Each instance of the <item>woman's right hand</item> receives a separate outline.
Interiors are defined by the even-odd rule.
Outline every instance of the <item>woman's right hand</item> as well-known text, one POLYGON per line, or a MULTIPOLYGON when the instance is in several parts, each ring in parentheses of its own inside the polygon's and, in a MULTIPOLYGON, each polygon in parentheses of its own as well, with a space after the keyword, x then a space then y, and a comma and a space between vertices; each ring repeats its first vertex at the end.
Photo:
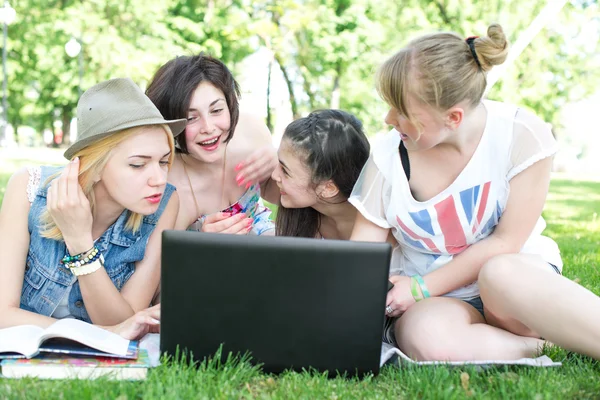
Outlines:
POLYGON ((207 216, 204 221, 201 230, 203 232, 220 233, 245 235, 249 233, 252 228, 253 220, 252 218, 247 218, 243 212, 232 216, 231 213, 216 213, 207 216))
POLYGON ((139 340, 148 333, 159 333, 160 329, 160 303, 154 306, 138 312, 120 324, 104 328, 121 336, 126 339, 131 340, 139 340))
POLYGON ((68 249, 71 255, 79 254, 88 250, 93 246, 92 231, 92 225, 93 221, 90 203, 83 192, 78 180, 80 163, 78 158, 74 158, 64 169, 58 178, 53 180, 47 192, 47 208, 56 225, 62 234, 68 249))

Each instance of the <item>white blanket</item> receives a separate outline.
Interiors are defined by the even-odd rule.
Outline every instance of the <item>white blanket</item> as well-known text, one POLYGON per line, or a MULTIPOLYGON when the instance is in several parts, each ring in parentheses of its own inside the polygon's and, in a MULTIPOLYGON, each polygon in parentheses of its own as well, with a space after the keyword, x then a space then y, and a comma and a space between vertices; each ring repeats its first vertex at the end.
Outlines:
POLYGON ((382 348, 380 362, 381 367, 396 354, 400 365, 405 364, 422 365, 426 366, 431 365, 437 365, 460 366, 470 365, 483 367, 495 365, 519 365, 537 367, 558 367, 563 364, 559 362, 555 362, 546 355, 535 358, 524 358, 516 360, 487 360, 457 361, 448 362, 440 361, 414 361, 404 354, 401 350, 386 343, 382 343, 382 348))

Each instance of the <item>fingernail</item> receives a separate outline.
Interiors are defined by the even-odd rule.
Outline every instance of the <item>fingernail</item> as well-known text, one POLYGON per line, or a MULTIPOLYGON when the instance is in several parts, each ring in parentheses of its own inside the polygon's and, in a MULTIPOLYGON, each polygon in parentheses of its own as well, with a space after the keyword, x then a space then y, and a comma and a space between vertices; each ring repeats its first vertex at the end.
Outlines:
POLYGON ((234 171, 237 171, 241 169, 243 165, 242 163, 238 163, 240 164, 236 165, 234 169, 236 170, 234 171))
POLYGON ((249 218, 248 218, 246 222, 246 224, 251 226, 253 223, 253 219, 249 218))
POLYGON ((250 182, 246 184, 245 188, 247 189, 252 185, 250 182))
POLYGON ((226 217, 230 217, 232 214, 229 212, 224 212, 223 211, 222 216, 226 217))
POLYGON ((72 161, 72 163, 75 163, 79 161, 79 157, 75 157, 72 161))
POLYGON ((156 324, 160 324, 160 321, 156 319, 152 318, 150 318, 152 322, 152 323, 156 324))

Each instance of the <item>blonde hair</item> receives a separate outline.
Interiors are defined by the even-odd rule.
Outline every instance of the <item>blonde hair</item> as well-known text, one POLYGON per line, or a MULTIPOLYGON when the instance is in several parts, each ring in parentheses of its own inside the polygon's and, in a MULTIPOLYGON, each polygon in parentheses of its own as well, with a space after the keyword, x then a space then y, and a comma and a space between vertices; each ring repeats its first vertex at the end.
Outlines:
POLYGON ((486 37, 480 37, 473 40, 474 49, 477 57, 476 61, 466 40, 455 33, 436 33, 423 36, 413 40, 406 47, 384 62, 377 74, 376 83, 378 92, 385 102, 418 127, 419 123, 411 113, 407 104, 409 97, 440 111, 445 111, 462 101, 467 100, 472 107, 480 102, 486 87, 486 74, 493 66, 502 64, 507 57, 509 44, 500 25, 492 24, 488 28, 486 37))
MULTIPOLYGON (((79 157, 80 163, 78 180, 83 192, 89 201, 92 213, 93 214, 96 207, 93 188, 95 184, 95 179, 100 176, 110 156, 113 149, 130 137, 140 132, 149 126, 148 125, 140 127, 136 127, 116 132, 82 149, 73 155, 73 159, 79 157)), ((46 208, 40 216, 41 228, 41 235, 46 238, 56 240, 64 240, 61 232, 47 209, 46 208)), ((130 211, 125 228, 133 232, 139 231, 144 215, 136 213, 130 211)), ((167 136, 169 147, 171 152, 168 161, 168 168, 170 170, 174 157, 174 141, 172 133, 168 125, 154 125, 163 128, 167 136)), ((49 177, 44 184, 45 186, 49 185, 51 181, 60 175, 60 172, 49 177)))

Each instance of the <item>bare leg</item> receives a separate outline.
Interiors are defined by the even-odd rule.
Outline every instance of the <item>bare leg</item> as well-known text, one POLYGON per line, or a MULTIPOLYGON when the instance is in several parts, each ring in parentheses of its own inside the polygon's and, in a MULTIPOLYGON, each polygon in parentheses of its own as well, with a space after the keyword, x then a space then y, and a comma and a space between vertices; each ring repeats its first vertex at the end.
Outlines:
POLYGON ((488 322, 515 333, 536 336, 540 335, 551 342, 568 349, 600 359, 600 298, 585 288, 556 273, 538 256, 515 254, 497 256, 484 265, 479 275, 479 285, 482 299, 485 305, 488 322))
POLYGON ((539 351, 544 342, 535 338, 518 336, 505 330, 494 327, 486 324, 481 314, 468 304, 462 301, 450 298, 437 297, 424 300, 412 306, 396 323, 395 330, 396 340, 401 350, 415 360, 456 361, 496 359, 503 360, 511 360, 535 356, 539 351))

